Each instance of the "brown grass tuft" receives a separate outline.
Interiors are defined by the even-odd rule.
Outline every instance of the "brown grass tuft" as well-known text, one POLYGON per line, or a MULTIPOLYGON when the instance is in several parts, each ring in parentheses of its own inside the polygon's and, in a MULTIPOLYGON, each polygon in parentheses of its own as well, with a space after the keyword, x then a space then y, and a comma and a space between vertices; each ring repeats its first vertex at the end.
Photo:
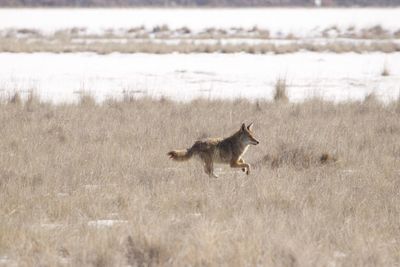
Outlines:
POLYGON ((320 163, 323 164, 327 164, 331 162, 336 162, 337 160, 338 159, 334 156, 333 156, 328 153, 322 153, 319 159, 320 163))
POLYGON ((395 109, 397 113, 400 113, 400 92, 399 95, 397 99, 397 101, 395 101, 395 109))
POLYGON ((390 74, 390 72, 387 64, 386 61, 383 67, 381 72, 381 76, 389 76, 390 74))
POLYGON ((377 105, 381 104, 381 103, 376 94, 373 90, 372 92, 368 93, 364 98, 363 104, 366 105, 377 105))
POLYGON ((160 263, 160 259, 161 253, 160 248, 156 247, 151 247, 146 246, 146 249, 141 249, 141 246, 135 243, 132 238, 131 236, 128 236, 126 243, 126 253, 127 263, 131 266, 158 266, 160 263))
POLYGON ((289 100, 288 96, 287 95, 287 86, 286 79, 282 78, 278 78, 275 84, 274 93, 274 97, 273 97, 275 102, 283 103, 287 103, 289 100))
POLYGON ((81 92, 80 94, 79 103, 81 106, 89 106, 87 107, 95 106, 96 104, 95 98, 89 93, 85 92, 81 92))
POLYGON ((17 105, 21 105, 22 104, 22 100, 19 92, 16 92, 10 97, 8 102, 11 104, 17 105))
POLYGON ((40 102, 39 96, 34 92, 36 91, 32 90, 28 93, 28 96, 25 102, 25 109, 28 111, 33 111, 34 108, 37 108, 41 101, 40 102))
POLYGON ((270 154, 265 155, 262 159, 257 162, 256 165, 262 164, 266 164, 270 165, 272 169, 290 166, 296 169, 306 169, 317 166, 337 162, 337 157, 325 152, 320 154, 313 149, 304 147, 281 143, 278 147, 278 151, 274 154, 270 155, 270 154))

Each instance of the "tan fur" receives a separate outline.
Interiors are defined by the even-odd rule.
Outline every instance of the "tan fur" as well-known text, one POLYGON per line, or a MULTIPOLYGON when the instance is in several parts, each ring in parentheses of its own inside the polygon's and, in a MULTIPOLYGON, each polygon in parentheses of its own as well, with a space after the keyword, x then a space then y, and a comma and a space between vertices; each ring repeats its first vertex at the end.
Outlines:
POLYGON ((244 123, 239 130, 229 137, 225 138, 210 138, 200 141, 196 141, 191 148, 184 150, 175 150, 168 152, 168 156, 172 159, 178 161, 184 161, 188 160, 194 155, 199 157, 203 162, 205 171, 209 176, 218 177, 214 173, 214 169, 213 167, 214 163, 223 163, 228 164, 233 168, 241 168, 248 175, 250 172, 250 165, 243 160, 242 157, 250 145, 257 145, 259 142, 254 137, 251 129, 252 123, 246 127, 244 123))

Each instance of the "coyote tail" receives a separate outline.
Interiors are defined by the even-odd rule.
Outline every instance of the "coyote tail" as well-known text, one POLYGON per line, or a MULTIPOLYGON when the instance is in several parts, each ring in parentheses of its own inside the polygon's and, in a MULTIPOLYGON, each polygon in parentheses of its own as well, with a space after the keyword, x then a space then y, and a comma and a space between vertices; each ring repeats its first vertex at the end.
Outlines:
POLYGON ((185 150, 174 150, 167 153, 168 156, 172 159, 178 161, 186 161, 190 159, 192 157, 193 153, 192 149, 187 149, 185 150))

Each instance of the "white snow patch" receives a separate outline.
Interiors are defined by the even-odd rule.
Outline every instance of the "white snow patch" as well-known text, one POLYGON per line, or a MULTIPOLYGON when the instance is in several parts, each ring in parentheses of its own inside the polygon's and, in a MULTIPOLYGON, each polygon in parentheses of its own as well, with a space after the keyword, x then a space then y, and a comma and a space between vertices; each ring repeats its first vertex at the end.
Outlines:
POLYGON ((0 264, 8 264, 10 261, 9 257, 4 255, 3 255, 1 256, 0 257, 0 264))
POLYGON ((88 226, 100 228, 111 227, 115 225, 127 223, 129 221, 125 220, 97 220, 93 221, 89 221, 88 223, 88 226))
POLYGON ((0 266, 10 266, 8 267, 14 266, 18 266, 17 262, 14 260, 9 258, 9 256, 5 255, 0 255, 0 266))
POLYGON ((19 91, 24 95, 33 88, 42 99, 57 103, 76 101, 80 95, 76 92, 85 91, 93 95, 98 101, 102 101, 108 97, 121 98, 124 92, 130 92, 136 96, 165 97, 180 101, 189 101, 195 98, 224 99, 246 98, 251 100, 260 99, 271 99, 276 80, 280 77, 287 78, 289 98, 293 101, 299 101, 315 96, 334 101, 355 100, 362 100, 368 93, 373 92, 382 100, 393 100, 398 98, 400 79, 400 53, 370 53, 366 54, 346 53, 341 54, 325 53, 300 52, 289 54, 277 55, 271 54, 259 55, 243 54, 168 54, 164 55, 144 54, 119 54, 99 55, 91 53, 62 54, 40 53, 26 54, 0 53, 0 94, 8 95, 15 91, 19 91), (381 77, 382 67, 387 63, 391 76, 381 77))
POLYGON ((340 251, 335 251, 333 255, 334 258, 344 258, 348 256, 344 253, 340 251))

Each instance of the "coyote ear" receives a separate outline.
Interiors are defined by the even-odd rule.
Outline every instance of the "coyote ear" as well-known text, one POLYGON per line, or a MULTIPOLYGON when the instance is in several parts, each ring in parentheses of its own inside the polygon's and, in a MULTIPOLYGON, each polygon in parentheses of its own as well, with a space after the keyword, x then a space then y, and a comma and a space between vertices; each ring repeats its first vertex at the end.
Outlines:
POLYGON ((247 126, 247 129, 251 131, 252 130, 253 122, 251 123, 247 126))
POLYGON ((241 127, 241 131, 245 131, 246 127, 244 122, 241 127))

